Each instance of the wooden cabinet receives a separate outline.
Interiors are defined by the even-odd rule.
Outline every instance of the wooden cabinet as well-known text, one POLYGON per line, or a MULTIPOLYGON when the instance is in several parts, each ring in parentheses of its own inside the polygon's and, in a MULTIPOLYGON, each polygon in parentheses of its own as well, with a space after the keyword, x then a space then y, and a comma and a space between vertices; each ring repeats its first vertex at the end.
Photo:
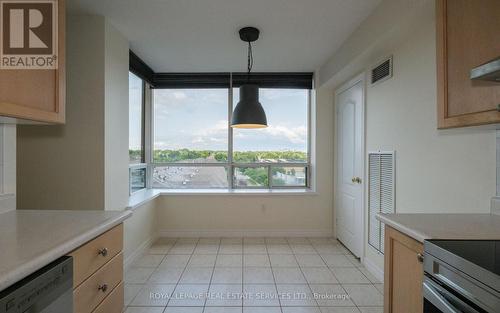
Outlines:
POLYGON ((123 226, 119 225, 77 249, 70 254, 73 258, 74 270, 74 287, 78 287, 81 283, 105 264, 109 262, 114 256, 121 252, 123 245, 123 226))
POLYGON ((121 253, 114 257, 111 261, 106 264, 74 290, 74 313, 91 313, 103 300, 107 298, 114 289, 122 282, 123 276, 123 257, 121 253))
POLYGON ((436 16, 437 38, 438 128, 451 128, 496 123, 500 123, 500 113, 497 107, 500 103, 500 83, 489 81, 476 81, 470 80, 470 70, 494 59, 500 57, 500 37, 498 31, 500 27, 500 1, 496 0, 436 0, 436 16))
POLYGON ((384 313, 421 313, 423 309, 422 283, 423 279, 423 244, 407 236, 388 226, 385 227, 385 241, 384 296, 384 313))
POLYGON ((118 287, 114 289, 104 301, 95 309, 93 313, 122 313, 123 309, 124 297, 124 292, 123 281, 118 287))
POLYGON ((73 259, 74 287, 73 291, 74 299, 74 313, 80 313, 103 312, 122 312, 123 306, 123 225, 121 224, 78 248, 69 254, 73 259))
POLYGON ((57 30, 58 35, 57 38, 57 69, 4 69, 0 68, 0 122, 9 123, 9 122, 20 123, 40 122, 47 123, 65 123, 65 83, 66 79, 65 75, 65 0, 57 0, 58 21, 57 30))

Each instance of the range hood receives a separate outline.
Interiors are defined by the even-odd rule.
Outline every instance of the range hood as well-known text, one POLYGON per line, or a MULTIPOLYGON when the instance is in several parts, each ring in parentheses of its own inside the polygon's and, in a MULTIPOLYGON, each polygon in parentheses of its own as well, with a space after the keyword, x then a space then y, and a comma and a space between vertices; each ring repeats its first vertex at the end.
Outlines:
POLYGON ((500 58, 495 59, 489 62, 472 69, 470 73, 470 80, 480 80, 493 81, 500 82, 500 58))

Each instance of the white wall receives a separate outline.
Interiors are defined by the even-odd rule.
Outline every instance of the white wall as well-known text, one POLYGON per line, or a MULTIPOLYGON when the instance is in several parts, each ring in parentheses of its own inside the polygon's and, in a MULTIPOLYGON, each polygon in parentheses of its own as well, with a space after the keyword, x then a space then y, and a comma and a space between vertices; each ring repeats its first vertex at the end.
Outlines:
POLYGON ((18 209, 104 209, 104 201, 104 92, 105 44, 104 31, 105 19, 99 16, 68 16, 67 21, 66 104, 66 125, 32 126, 18 126, 18 209))
POLYGON ((105 210, 117 210, 122 209, 127 206, 129 193, 129 181, 128 168, 129 164, 128 149, 129 120, 128 113, 128 95, 129 47, 128 40, 124 37, 108 22, 104 24, 105 30, 105 103, 104 113, 105 117, 104 123, 105 171, 105 210))
POLYGON ((157 235, 156 228, 156 204, 154 200, 134 209, 132 216, 124 222, 124 253, 125 261, 124 259, 125 266, 129 265, 132 261, 143 253, 150 245, 157 235))
POLYGON ((2 180, 0 183, 0 213, 16 209, 16 125, 0 125, 0 179, 2 180))
POLYGON ((267 196, 257 195, 193 195, 163 196, 157 199, 158 215, 158 228, 161 234, 166 235, 253 235, 259 236, 268 235, 331 235, 333 230, 332 204, 333 172, 333 115, 332 94, 330 90, 320 89, 316 92, 317 102, 316 106, 317 114, 316 140, 314 149, 316 150, 316 161, 313 165, 317 171, 317 194, 311 195, 271 195, 267 196))
POLYGON ((113 210, 125 209, 128 198, 128 42, 103 16, 71 15, 67 17, 67 78, 66 125, 32 126, 18 126, 18 208, 22 209, 113 210))
MULTIPOLYGON (((436 82, 436 43, 434 1, 419 1, 418 10, 414 9, 412 17, 408 17, 403 24, 394 26, 405 30, 386 38, 386 44, 382 41, 377 43, 377 47, 369 46, 370 53, 364 55, 363 61, 356 57, 363 48, 362 44, 352 51, 352 62, 337 66, 338 72, 329 78, 322 76, 327 86, 341 81, 340 77, 353 76, 359 73, 358 69, 367 70, 383 57, 392 54, 394 58, 394 77, 380 84, 367 88, 366 101, 366 151, 379 150, 396 150, 396 212, 404 213, 488 213, 490 209, 490 198, 495 195, 495 167, 496 161, 495 130, 472 128, 441 131, 437 129, 436 82)), ((351 50, 353 46, 352 42, 363 42, 364 36, 371 33, 365 29, 391 22, 391 16, 377 14, 368 18, 341 49, 351 50)), ((383 258, 365 243, 366 260, 383 268, 383 258)), ((406 3, 409 9, 415 2, 406 0, 399 3, 406 3)), ((385 1, 380 5, 393 5, 393 0, 385 1)), ((331 63, 325 70, 331 69, 331 63)), ((366 39, 368 45, 372 40, 366 39)))

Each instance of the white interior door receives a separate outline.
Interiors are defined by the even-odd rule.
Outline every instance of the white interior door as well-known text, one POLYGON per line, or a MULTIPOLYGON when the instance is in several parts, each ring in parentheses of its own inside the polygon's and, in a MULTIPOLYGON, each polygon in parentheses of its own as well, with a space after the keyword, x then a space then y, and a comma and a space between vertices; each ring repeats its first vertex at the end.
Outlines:
POLYGON ((336 209, 335 213, 336 219, 336 229, 337 237, 352 253, 358 257, 362 257, 363 247, 364 215, 363 210, 364 174, 364 81, 360 78, 349 83, 337 92, 336 97, 337 146, 337 176, 336 209))

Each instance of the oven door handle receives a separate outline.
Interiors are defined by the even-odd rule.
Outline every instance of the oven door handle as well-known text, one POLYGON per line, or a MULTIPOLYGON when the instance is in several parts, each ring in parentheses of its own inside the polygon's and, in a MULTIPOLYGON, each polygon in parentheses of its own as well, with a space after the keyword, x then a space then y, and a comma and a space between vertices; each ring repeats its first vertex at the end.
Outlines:
POLYGON ((461 313, 463 312, 454 307, 446 298, 442 296, 440 292, 436 290, 428 280, 423 282, 423 288, 424 298, 426 299, 444 313, 461 313))

